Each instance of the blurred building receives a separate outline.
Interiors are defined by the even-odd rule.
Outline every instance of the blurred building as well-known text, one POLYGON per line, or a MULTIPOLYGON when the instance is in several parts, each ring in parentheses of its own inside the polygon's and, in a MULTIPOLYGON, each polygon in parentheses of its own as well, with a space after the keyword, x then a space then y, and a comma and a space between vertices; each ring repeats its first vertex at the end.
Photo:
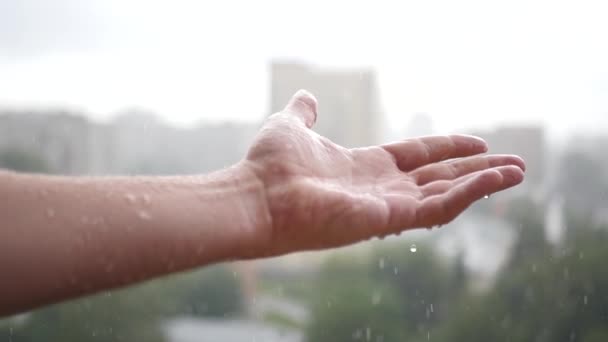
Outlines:
POLYGON ((331 69, 322 69, 304 64, 284 62, 276 62, 271 65, 271 113, 280 111, 297 90, 304 89, 311 91, 316 97, 319 103, 317 123, 313 129, 320 134, 326 136, 336 143, 348 147, 355 147, 381 143, 386 132, 386 126, 379 99, 375 73, 368 69, 335 70, 331 69))
POLYGON ((151 114, 141 111, 130 111, 120 115, 110 123, 102 124, 89 121, 83 115, 52 111, 41 111, 37 112, 8 112, 0 113, 0 153, 15 153, 42 161, 45 167, 44 171, 59 174, 86 174, 90 175, 111 174, 183 174, 208 172, 226 167, 236 162, 244 156, 258 129, 258 124, 244 123, 225 123, 203 124, 191 129, 177 128, 164 123, 151 114))
POLYGON ((114 162, 113 171, 118 173, 153 174, 190 174, 207 172, 223 168, 233 164, 243 157, 258 128, 258 124, 240 123, 217 123, 200 125, 194 128, 188 129, 173 127, 164 123, 152 114, 136 110, 132 110, 117 117, 111 124, 117 148, 114 162))
POLYGON ((53 173, 70 174, 88 174, 94 172, 96 167, 100 167, 108 162, 107 158, 111 158, 111 152, 102 141, 110 141, 109 132, 102 127, 92 126, 84 117, 71 113, 60 111, 34 112, 30 111, 26 112, 7 111, 0 114, 0 152, 7 153, 18 153, 34 157, 43 161, 46 171, 53 173))
POLYGON ((541 126, 502 126, 493 131, 479 132, 472 133, 485 139, 489 146, 489 152, 499 154, 515 154, 520 156, 526 161, 526 181, 524 185, 528 190, 532 189, 537 190, 542 186, 546 186, 545 171, 547 161, 545 157, 547 152, 544 130, 541 126))

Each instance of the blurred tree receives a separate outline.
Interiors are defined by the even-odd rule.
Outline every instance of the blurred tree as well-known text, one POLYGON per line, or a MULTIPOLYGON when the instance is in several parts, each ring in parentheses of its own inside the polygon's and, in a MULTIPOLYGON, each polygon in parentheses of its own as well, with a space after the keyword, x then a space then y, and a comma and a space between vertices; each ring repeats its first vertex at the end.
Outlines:
POLYGON ((224 266, 215 266, 208 269, 157 280, 134 287, 100 294, 40 309, 32 312, 21 322, 11 318, 0 320, 0 341, 28 342, 51 341, 74 342, 97 341, 143 341, 158 342, 165 341, 165 335, 162 329, 162 322, 173 317, 188 315, 223 316, 240 312, 241 306, 240 294, 236 278, 224 266))
POLYGON ((355 258, 351 256, 334 257, 324 267, 319 276, 317 287, 318 296, 314 302, 312 313, 312 321, 307 330, 308 341, 350 341, 354 339, 393 341, 425 340, 431 335, 431 331, 447 317, 451 305, 456 306, 460 300, 462 292, 466 290, 467 276, 461 258, 457 258, 454 267, 449 268, 439 262, 429 246, 419 245, 415 253, 410 252, 410 245, 398 243, 392 247, 383 247, 374 251, 371 258, 355 258))
POLYGON ((446 265, 442 264, 429 245, 418 245, 415 253, 410 252, 410 246, 406 244, 397 244, 397 245, 376 250, 371 259, 385 263, 382 268, 380 262, 376 267, 372 267, 371 274, 373 278, 386 280, 399 291, 400 305, 404 308, 405 320, 410 327, 410 335, 417 335, 426 338, 427 333, 437 325, 448 311, 450 306, 456 303, 466 288, 466 272, 457 264, 462 262, 462 258, 457 258, 455 265, 446 265))
POLYGON ((213 267, 186 275, 180 280, 181 286, 173 288, 182 292, 182 295, 176 294, 179 298, 177 306, 181 313, 199 316, 218 317, 224 317, 238 314, 243 312, 244 300, 237 275, 225 267, 219 266, 213 266, 213 267))
POLYGON ((509 208, 506 214, 506 219, 515 229, 516 239, 511 251, 510 260, 506 268, 519 267, 525 264, 530 264, 530 260, 549 257, 551 252, 551 247, 546 238, 544 221, 545 211, 541 205, 535 204, 530 198, 517 198, 509 202, 509 208))
POLYGON ((317 286, 317 295, 312 306, 312 319, 306 330, 306 334, 308 341, 322 342, 327 341, 375 341, 379 340, 388 341, 404 341, 408 327, 405 318, 405 312, 400 300, 398 291, 388 282, 371 278, 367 265, 357 263, 354 259, 345 256, 335 257, 326 264, 320 274, 317 286))
POLYGON ((49 170, 47 164, 42 156, 39 155, 32 151, 27 151, 16 148, 11 148, 0 152, 0 168, 10 169, 11 170, 25 172, 48 172, 49 170))
POLYGON ((601 340, 608 332, 608 272, 604 272, 604 264, 608 256, 608 249, 604 248, 608 240, 608 234, 605 229, 590 229, 586 227, 570 227, 574 231, 569 234, 564 248, 557 249, 549 256, 538 255, 506 269, 500 276, 496 287, 486 295, 471 298, 469 307, 453 313, 453 317, 438 339, 444 341, 587 341, 601 340))
POLYGON ((604 210, 608 205, 608 198, 605 196, 608 191, 608 173, 605 166, 605 160, 595 159, 584 153, 575 151, 570 151, 562 157, 557 189, 560 193, 564 195, 566 201, 565 206, 569 212, 569 216, 576 216, 583 217, 588 216, 598 210, 604 210))

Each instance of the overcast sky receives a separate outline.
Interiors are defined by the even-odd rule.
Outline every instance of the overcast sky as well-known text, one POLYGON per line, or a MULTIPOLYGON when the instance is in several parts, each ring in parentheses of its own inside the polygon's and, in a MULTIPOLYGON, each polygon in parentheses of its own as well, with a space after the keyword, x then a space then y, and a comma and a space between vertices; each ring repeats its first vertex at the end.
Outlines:
POLYGON ((384 109, 393 127, 402 127, 414 112, 429 112, 440 131, 489 126, 509 122, 542 122, 550 125, 552 132, 561 132, 578 124, 596 131, 608 126, 608 8, 604 1, 367 1, 235 1, 53 0, 0 0, 0 106, 65 106, 85 110, 95 119, 107 119, 122 109, 135 106, 154 111, 169 121, 185 125, 202 120, 258 120, 268 112, 268 63, 275 58, 296 59, 323 67, 372 67, 378 72, 380 93, 384 109))

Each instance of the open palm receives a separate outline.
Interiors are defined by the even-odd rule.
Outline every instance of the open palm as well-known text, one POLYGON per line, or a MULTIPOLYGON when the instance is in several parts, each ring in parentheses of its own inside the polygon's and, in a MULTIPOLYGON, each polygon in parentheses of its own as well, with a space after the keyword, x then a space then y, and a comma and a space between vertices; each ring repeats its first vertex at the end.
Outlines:
POLYGON ((267 210, 272 223, 265 231, 256 233, 264 242, 264 254, 275 255, 302 250, 318 249, 345 245, 374 237, 398 233, 408 229, 441 225, 451 221, 475 201, 485 196, 518 184, 523 180, 524 163, 520 157, 509 155, 477 155, 488 151, 485 142, 479 138, 461 135, 425 137, 405 140, 384 145, 350 149, 344 148, 310 130, 316 119, 316 99, 306 91, 300 91, 292 99, 285 109, 269 118, 256 139, 247 156, 247 162, 264 185, 267 210))

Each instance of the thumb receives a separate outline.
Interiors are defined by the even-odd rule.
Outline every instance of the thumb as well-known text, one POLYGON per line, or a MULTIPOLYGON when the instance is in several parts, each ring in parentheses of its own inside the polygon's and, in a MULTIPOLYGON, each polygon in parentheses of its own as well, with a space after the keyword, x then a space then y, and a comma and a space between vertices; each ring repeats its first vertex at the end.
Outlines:
POLYGON ((298 90, 293 96, 285 107, 284 112, 295 116, 299 119, 309 128, 313 126, 316 121, 317 115, 317 101, 315 97, 309 92, 305 90, 298 90))

